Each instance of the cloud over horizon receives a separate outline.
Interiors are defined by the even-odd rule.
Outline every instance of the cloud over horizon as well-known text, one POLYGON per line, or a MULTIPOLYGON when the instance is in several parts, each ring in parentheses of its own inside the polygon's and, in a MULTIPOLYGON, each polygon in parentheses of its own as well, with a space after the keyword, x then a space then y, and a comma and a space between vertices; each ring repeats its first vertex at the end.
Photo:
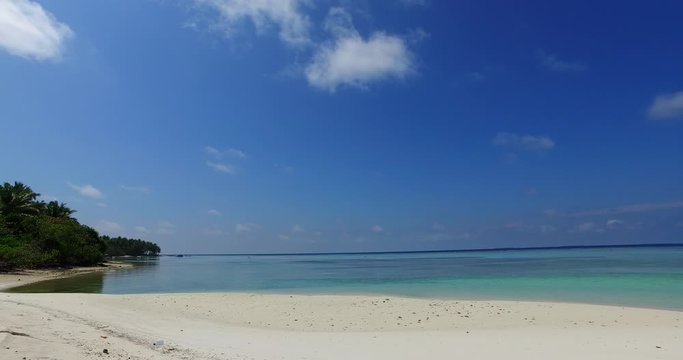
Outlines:
POLYGON ((257 224, 251 223, 239 223, 234 226, 235 232, 239 233, 250 232, 258 229, 261 227, 257 224))
POLYGON ((36 2, 28 0, 2 0, 0 4, 0 46, 11 54, 40 61, 47 60, 59 60, 63 54, 66 41, 75 35, 68 25, 60 22, 49 12, 36 2))
POLYGON ((603 232, 604 230, 598 226, 598 225, 593 222, 585 222, 574 226, 571 230, 570 228, 570 232, 580 233, 595 232, 603 232))
POLYGON ((630 213, 634 213, 655 211, 672 209, 683 208, 683 201, 671 201, 673 202, 659 203, 646 203, 625 205, 616 207, 599 209, 583 211, 572 214, 573 217, 596 216, 630 213))

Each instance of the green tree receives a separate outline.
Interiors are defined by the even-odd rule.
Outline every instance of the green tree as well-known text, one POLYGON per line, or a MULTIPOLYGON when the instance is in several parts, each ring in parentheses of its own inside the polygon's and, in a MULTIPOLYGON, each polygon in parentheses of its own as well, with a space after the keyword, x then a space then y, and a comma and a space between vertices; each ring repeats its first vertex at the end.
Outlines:
POLYGON ((56 260, 57 264, 62 266, 87 265, 91 265, 99 263, 104 260, 104 253, 106 246, 95 230, 87 226, 79 224, 75 219, 67 218, 59 218, 44 216, 38 216, 31 219, 29 224, 25 226, 28 235, 25 241, 46 252, 56 252, 57 256, 56 260))
POLYGON ((36 201, 39 194, 35 193, 31 188, 19 182, 15 182, 12 184, 5 182, 0 188, 0 214, 6 217, 19 216, 24 216, 37 215, 40 211, 42 204, 36 201))
POLYGON ((102 236, 101 238, 107 246, 105 251, 105 255, 110 256, 156 256, 160 253, 160 249, 158 245, 154 243, 145 241, 138 239, 130 239, 122 237, 118 237, 112 238, 108 236, 102 236))
POLYGON ((44 207, 40 210, 43 214, 51 217, 62 218, 71 218, 71 215, 76 212, 76 211, 67 207, 65 203, 61 203, 57 201, 51 201, 44 205, 44 207))

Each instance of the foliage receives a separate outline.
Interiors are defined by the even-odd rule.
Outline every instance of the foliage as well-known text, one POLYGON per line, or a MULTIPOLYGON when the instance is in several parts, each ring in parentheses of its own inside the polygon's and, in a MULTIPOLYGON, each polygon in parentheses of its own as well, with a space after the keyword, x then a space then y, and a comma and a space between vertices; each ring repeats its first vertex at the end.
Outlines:
POLYGON ((111 238, 107 236, 102 236, 101 238, 105 243, 107 248, 104 255, 111 256, 123 256, 127 255, 136 256, 155 256, 160 253, 160 249, 157 244, 138 239, 129 239, 122 237, 111 238))
POLYGON ((31 190, 28 186, 18 182, 12 184, 5 182, 0 188, 0 214, 7 216, 18 216, 35 215, 40 212, 41 205, 36 200, 39 195, 31 190))
POLYGON ((76 211, 69 208, 64 203, 60 203, 56 201, 50 201, 49 203, 45 204, 45 206, 41 208, 41 213, 48 216, 58 218, 70 218, 72 214, 76 212, 76 211))
POLYGON ((18 182, 12 184, 5 182, 0 188, 0 270, 18 268, 32 268, 50 266, 84 266, 98 264, 104 260, 105 254, 126 255, 156 255, 161 251, 156 244, 136 239, 100 237, 97 231, 80 223, 71 216, 75 211, 67 207, 66 204, 53 201, 46 203, 37 200, 40 195, 32 191, 30 187, 18 182))

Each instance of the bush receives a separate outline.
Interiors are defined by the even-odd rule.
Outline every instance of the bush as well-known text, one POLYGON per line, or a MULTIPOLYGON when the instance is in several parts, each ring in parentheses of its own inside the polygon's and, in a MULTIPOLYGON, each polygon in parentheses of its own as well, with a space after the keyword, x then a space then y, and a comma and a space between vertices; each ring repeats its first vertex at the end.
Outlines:
POLYGON ((33 246, 22 243, 20 240, 10 236, 4 236, 0 238, 0 270, 5 270, 17 268, 34 268, 57 264, 58 253, 56 250, 44 251, 33 246))
POLYGON ((80 224, 76 220, 69 218, 55 218, 41 215, 32 217, 27 217, 17 224, 18 235, 4 235, 0 241, 0 267, 9 268, 30 268, 50 266, 85 266, 98 264, 104 260, 104 251, 107 247, 94 229, 80 224))
POLYGON ((56 251, 59 265, 66 266, 78 266, 93 265, 104 261, 104 253, 106 246, 94 229, 80 224, 75 220, 67 218, 55 218, 43 216, 35 217, 35 232, 33 232, 33 242, 45 251, 56 251))

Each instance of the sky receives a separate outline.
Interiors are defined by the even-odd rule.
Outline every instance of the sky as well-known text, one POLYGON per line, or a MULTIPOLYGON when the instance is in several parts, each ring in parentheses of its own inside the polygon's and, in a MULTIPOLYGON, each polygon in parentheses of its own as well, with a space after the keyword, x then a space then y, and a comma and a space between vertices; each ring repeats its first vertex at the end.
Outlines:
POLYGON ((69 0, 0 0, 0 181, 22 181, 47 200, 58 200, 77 210, 76 218, 103 233, 156 241, 165 253, 281 253, 389 251, 683 242, 683 29, 681 1, 579 1, 293 0, 69 0))

